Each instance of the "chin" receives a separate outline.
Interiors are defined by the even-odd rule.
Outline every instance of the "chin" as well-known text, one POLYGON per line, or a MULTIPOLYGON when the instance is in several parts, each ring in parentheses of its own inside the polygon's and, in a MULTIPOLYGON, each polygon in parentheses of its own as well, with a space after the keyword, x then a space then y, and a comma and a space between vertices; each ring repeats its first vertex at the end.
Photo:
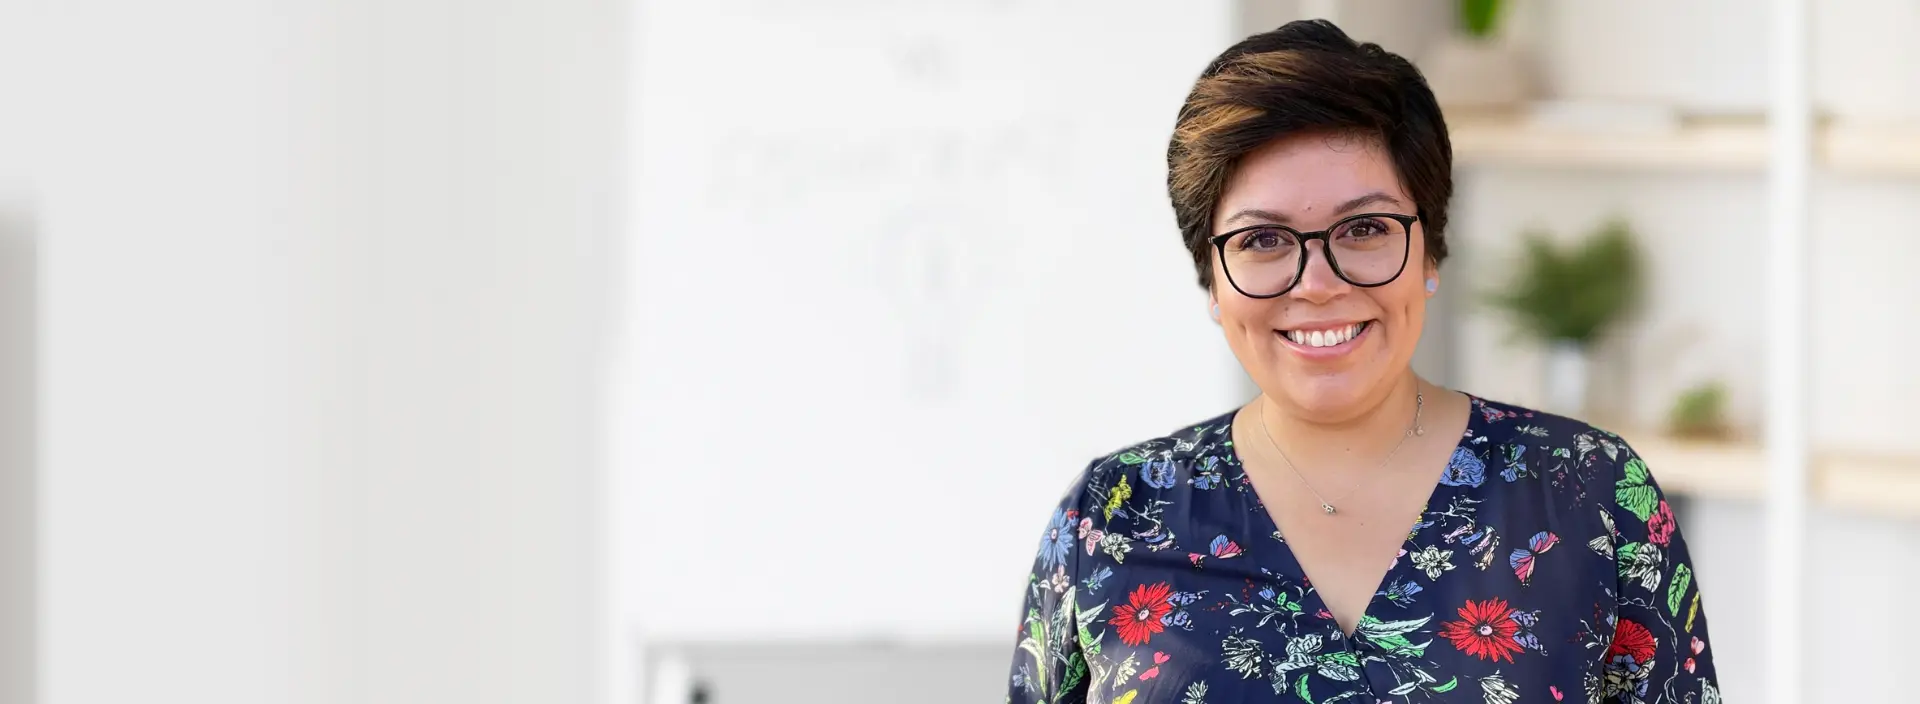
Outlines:
POLYGON ((1367 404, 1367 399, 1380 382, 1377 374, 1365 374, 1356 369, 1332 373, 1308 373, 1298 369, 1283 374, 1278 389, 1286 402, 1313 418, 1332 422, 1346 419, 1359 413, 1367 404))
POLYGON ((1300 335, 1276 330, 1264 356, 1268 364, 1270 386, 1263 384, 1275 396, 1312 418, 1335 422, 1349 418, 1365 410, 1384 386, 1393 384, 1396 370, 1382 327, 1375 322, 1350 339, 1337 344, 1314 346, 1310 337, 1305 345, 1293 340, 1300 335))

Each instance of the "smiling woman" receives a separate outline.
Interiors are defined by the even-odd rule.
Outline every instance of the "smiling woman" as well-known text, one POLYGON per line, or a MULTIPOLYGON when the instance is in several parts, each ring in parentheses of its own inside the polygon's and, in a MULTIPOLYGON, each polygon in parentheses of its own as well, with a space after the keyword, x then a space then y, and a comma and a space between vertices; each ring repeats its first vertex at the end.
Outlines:
POLYGON ((1169 191, 1182 234, 1225 340, 1262 394, 1240 409, 1093 460, 1055 511, 1035 558, 1008 698, 1020 702, 1423 702, 1610 701, 1652 704, 1719 701, 1698 584, 1670 507, 1646 466, 1622 438, 1590 425, 1437 387, 1410 369, 1445 257, 1452 154, 1435 100, 1412 64, 1371 44, 1357 44, 1328 22, 1297 22, 1236 44, 1206 68, 1182 108, 1169 149, 1169 191))

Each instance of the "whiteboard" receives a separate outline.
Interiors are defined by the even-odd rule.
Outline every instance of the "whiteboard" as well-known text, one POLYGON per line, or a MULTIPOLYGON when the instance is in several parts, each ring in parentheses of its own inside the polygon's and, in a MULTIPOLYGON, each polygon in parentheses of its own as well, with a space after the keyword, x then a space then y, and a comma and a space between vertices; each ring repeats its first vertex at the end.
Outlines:
POLYGON ((1178 106, 1201 68, 1230 42, 1231 8, 1225 1, 721 2, 642 2, 632 85, 632 239, 625 253, 624 340, 615 362, 610 458, 617 488, 618 611, 648 639, 994 638, 1013 633, 1026 572, 1048 512, 1074 474, 1094 455, 1216 415, 1238 402, 1243 378, 1208 316, 1165 197, 1164 150, 1178 106))

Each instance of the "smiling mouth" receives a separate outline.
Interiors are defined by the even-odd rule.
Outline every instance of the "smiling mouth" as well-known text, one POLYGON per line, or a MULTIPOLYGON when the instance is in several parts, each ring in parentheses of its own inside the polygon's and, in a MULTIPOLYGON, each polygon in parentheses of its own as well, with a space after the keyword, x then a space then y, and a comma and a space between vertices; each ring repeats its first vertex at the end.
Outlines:
POLYGON ((1310 348, 1333 347, 1348 342, 1367 330, 1375 322, 1370 320, 1326 330, 1283 330, 1278 332, 1295 344, 1310 348))

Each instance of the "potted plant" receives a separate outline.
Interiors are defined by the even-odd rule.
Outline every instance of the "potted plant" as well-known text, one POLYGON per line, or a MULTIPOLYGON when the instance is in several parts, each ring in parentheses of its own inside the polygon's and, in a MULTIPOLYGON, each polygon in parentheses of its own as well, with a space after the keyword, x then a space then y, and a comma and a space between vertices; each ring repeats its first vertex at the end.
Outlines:
POLYGON ((1547 410, 1570 415, 1586 414, 1590 359, 1595 344, 1610 327, 1626 315, 1638 301, 1641 285, 1640 261, 1631 230, 1623 220, 1609 221, 1585 239, 1562 247, 1540 232, 1528 233, 1510 284, 1487 297, 1493 306, 1506 312, 1520 332, 1545 345, 1547 353, 1545 381, 1547 410))
POLYGON ((1669 413, 1668 432, 1676 437, 1695 440, 1723 440, 1732 435, 1725 417, 1726 393, 1724 385, 1716 381, 1710 381, 1689 388, 1677 397, 1669 413))
POLYGON ((1419 65, 1438 102, 1451 111, 1513 109, 1530 97, 1533 78, 1528 69, 1533 64, 1520 48, 1506 39, 1500 30, 1506 3, 1502 0, 1456 0, 1457 30, 1438 42, 1419 65))

